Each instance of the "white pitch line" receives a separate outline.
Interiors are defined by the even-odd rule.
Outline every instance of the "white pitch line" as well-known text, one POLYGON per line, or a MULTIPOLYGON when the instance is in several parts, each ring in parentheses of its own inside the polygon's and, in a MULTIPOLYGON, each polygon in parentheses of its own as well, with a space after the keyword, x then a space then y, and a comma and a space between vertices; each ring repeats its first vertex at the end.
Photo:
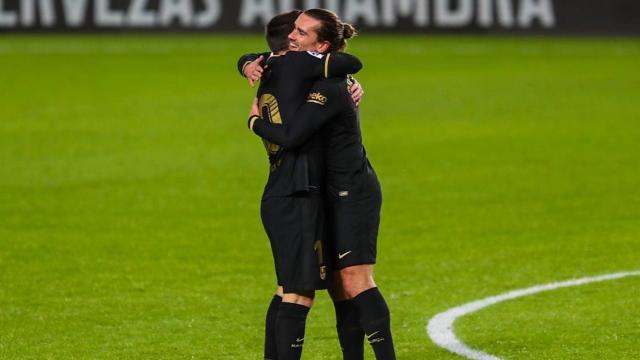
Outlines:
POLYGON ((451 352, 473 360, 502 360, 501 358, 469 347, 457 338, 453 330, 453 325, 456 319, 492 305, 509 300, 542 292, 554 290, 562 288, 585 285, 590 283, 614 280, 632 276, 640 276, 640 271, 630 271, 583 278, 545 284, 523 289, 516 290, 464 304, 436 315, 428 322, 427 331, 429 336, 435 344, 451 352))

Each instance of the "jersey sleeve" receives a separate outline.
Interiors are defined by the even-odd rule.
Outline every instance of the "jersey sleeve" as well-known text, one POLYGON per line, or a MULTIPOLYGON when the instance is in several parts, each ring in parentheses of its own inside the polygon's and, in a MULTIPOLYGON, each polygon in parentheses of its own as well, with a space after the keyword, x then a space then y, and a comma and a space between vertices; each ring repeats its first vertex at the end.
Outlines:
POLYGON ((244 76, 244 73, 243 73, 245 66, 254 61, 262 55, 263 55, 266 61, 267 57, 268 59, 269 53, 251 53, 243 55, 239 59, 237 65, 238 70, 241 76, 244 76))
POLYGON ((292 119, 288 119, 285 124, 275 124, 260 118, 255 119, 249 126, 259 136, 268 141, 282 146, 286 148, 295 148, 302 145, 325 124, 338 114, 340 110, 341 95, 338 88, 335 83, 331 83, 326 80, 320 80, 315 83, 304 104, 297 110, 292 119))
POLYGON ((314 79, 344 77, 349 74, 355 74, 362 69, 362 63, 358 58, 350 54, 339 52, 326 54, 322 54, 311 52, 290 52, 286 55, 288 61, 301 77, 314 79))
POLYGON ((334 53, 330 53, 325 56, 323 76, 324 78, 341 77, 358 73, 362 68, 363 66, 360 60, 356 56, 341 52, 334 53))

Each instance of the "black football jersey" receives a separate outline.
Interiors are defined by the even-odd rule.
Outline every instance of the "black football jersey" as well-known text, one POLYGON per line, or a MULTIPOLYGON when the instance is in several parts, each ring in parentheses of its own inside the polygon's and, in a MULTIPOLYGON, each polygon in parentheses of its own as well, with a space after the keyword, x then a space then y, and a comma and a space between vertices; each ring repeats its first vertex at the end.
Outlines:
POLYGON ((375 173, 367 158, 365 149, 363 145, 359 117, 359 112, 349 95, 347 81, 339 78, 318 80, 308 94, 305 104, 298 109, 287 124, 277 125, 262 118, 254 122, 253 129, 256 134, 270 142, 288 149, 295 149, 304 145, 320 133, 324 142, 323 147, 324 164, 327 186, 337 189, 341 189, 355 195, 367 193, 366 184, 372 183, 376 177, 375 173))
MULTIPOLYGON (((323 78, 331 78, 344 79, 347 74, 356 74, 363 66, 356 57, 345 53, 332 53, 325 55, 307 52, 289 52, 283 55, 270 55, 264 63, 265 69, 258 91, 259 107, 262 120, 276 126, 287 125, 304 103, 311 88, 316 80, 323 78)), ((321 134, 306 137, 306 141, 295 148, 288 149, 267 139, 263 140, 269 157, 270 167, 269 178, 265 187, 264 196, 286 196, 299 192, 321 187, 323 180, 323 163, 322 154, 323 142, 321 134)), ((252 58, 257 58, 259 53, 242 57, 238 63, 239 71, 252 58)))

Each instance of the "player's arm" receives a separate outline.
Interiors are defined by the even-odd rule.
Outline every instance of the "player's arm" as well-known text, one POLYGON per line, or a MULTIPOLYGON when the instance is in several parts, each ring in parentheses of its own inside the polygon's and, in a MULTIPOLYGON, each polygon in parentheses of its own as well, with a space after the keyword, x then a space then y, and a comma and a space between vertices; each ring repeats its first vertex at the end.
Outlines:
POLYGON ((240 57, 237 64, 237 68, 241 75, 248 79, 250 86, 254 86, 255 82, 261 79, 264 69, 263 65, 263 61, 269 57, 270 53, 249 53, 251 54, 246 54, 240 57))
MULTIPOLYGON (((360 60, 356 57, 350 54, 339 52, 331 53, 323 56, 323 55, 311 52, 301 52, 293 53, 291 52, 287 55, 292 57, 292 61, 296 66, 299 72, 305 76, 313 78, 322 78, 343 77, 349 75, 355 74, 361 70, 363 66, 360 60), (322 60, 319 63, 318 59, 322 60)), ((349 90, 353 101, 358 107, 364 95, 364 91, 362 85, 351 76, 349 90)))
POLYGON ((246 76, 244 74, 244 70, 249 64, 253 62, 261 56, 262 55, 266 55, 263 53, 251 53, 243 55, 238 59, 237 66, 239 72, 242 76, 246 76))
POLYGON ((355 74, 361 70, 363 66, 360 60, 353 55, 341 52, 330 53, 325 55, 312 52, 290 52, 286 55, 288 60, 297 73, 306 78, 312 78, 317 79, 324 78, 343 77, 349 74, 355 74))
POLYGON ((336 52, 334 53, 330 53, 325 56, 323 64, 322 75, 324 78, 341 77, 358 73, 362 69, 363 65, 359 59, 353 55, 341 52, 336 52))
POLYGON ((353 55, 341 52, 334 53, 326 54, 323 64, 322 75, 324 78, 343 77, 349 75, 349 86, 348 88, 353 101, 358 107, 364 94, 364 91, 360 83, 355 80, 351 75, 358 73, 362 69, 363 65, 359 59, 353 55))
POLYGON ((315 84, 310 93, 305 104, 300 107, 286 125, 272 123, 261 118, 257 106, 253 108, 248 124, 249 128, 262 138, 268 141, 282 146, 286 148, 295 148, 300 146, 306 142, 310 137, 339 112, 341 96, 343 96, 335 83, 331 83, 326 80, 320 80, 315 84))

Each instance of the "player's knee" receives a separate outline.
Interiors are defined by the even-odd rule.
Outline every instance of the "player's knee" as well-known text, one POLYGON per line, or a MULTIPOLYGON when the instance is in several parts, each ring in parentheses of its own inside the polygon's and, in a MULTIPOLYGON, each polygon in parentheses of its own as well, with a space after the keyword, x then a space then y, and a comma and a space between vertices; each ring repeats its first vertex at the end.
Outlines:
POLYGON ((356 296, 362 292, 367 290, 376 286, 373 280, 373 278, 368 271, 364 271, 362 268, 345 268, 340 271, 340 276, 343 289, 348 298, 352 298, 356 296))
POLYGON ((344 292, 347 299, 353 299, 361 293, 369 289, 370 289, 376 286, 370 282, 356 281, 358 282, 345 283, 344 292))
POLYGON ((302 291, 294 293, 284 293, 281 301, 288 303, 292 303, 305 306, 310 308, 313 306, 315 294, 313 291, 302 291))

